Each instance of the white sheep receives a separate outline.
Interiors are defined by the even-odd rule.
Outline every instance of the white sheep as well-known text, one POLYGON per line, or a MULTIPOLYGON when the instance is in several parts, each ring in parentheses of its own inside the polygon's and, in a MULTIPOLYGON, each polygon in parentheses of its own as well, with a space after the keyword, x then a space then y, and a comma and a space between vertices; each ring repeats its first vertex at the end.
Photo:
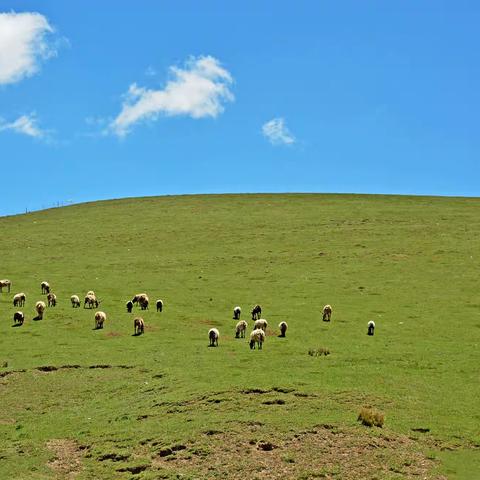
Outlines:
POLYGON ((96 296, 95 292, 91 290, 87 292, 86 295, 87 296, 96 296))
POLYGON ((143 318, 139 317, 138 317, 134 319, 134 335, 136 335, 136 336, 144 333, 145 324, 143 318))
POLYGON ((24 316, 23 312, 19 311, 17 311, 16 313, 15 311, 13 318, 15 326, 16 325, 23 325, 24 321, 24 316))
POLYGON ((156 302, 156 311, 158 312, 162 312, 163 310, 163 301, 160 299, 159 298, 156 302))
POLYGON ((209 346, 218 346, 219 333, 218 329, 214 328, 211 328, 208 333, 210 344, 209 346))
POLYGON ((43 319, 43 314, 46 308, 46 306, 45 302, 41 301, 37 301, 35 305, 35 309, 37 313, 37 315, 36 319, 39 320, 43 319))
POLYGON ((375 326, 375 322, 373 321, 369 321, 367 327, 368 327, 368 331, 367 334, 371 336, 375 335, 374 334, 375 326))
POLYGON ((265 333, 268 325, 268 324, 267 320, 263 319, 259 319, 254 322, 254 329, 262 329, 265 333))
POLYGON ((51 292, 47 295, 48 307, 53 306, 51 307, 55 307, 57 302, 57 298, 55 294, 51 292))
POLYGON ((323 308, 323 321, 327 321, 328 322, 331 320, 332 308, 331 306, 327 304, 323 308))
POLYGON ((233 310, 233 319, 235 320, 239 320, 241 315, 241 307, 239 306, 235 306, 233 310))
POLYGON ((11 285, 12 284, 10 280, 6 279, 2 279, 4 280, 0 280, 0 293, 3 292, 3 288, 6 287, 8 288, 8 293, 10 293, 11 285))
POLYGON ((17 293, 13 298, 13 306, 23 306, 25 305, 26 297, 25 293, 21 292, 22 293, 17 293))
POLYGON ((140 304, 140 299, 143 298, 148 298, 147 294, 145 293, 139 293, 141 294, 136 294, 131 301, 132 301, 133 304, 137 304, 136 303, 140 304))
POLYGON ((81 304, 80 299, 77 295, 72 295, 70 299, 73 308, 79 308, 81 304))
POLYGON ((106 319, 106 315, 105 312, 99 311, 98 310, 95 314, 95 329, 102 329, 103 327, 103 325, 106 319))
POLYGON ((236 325, 236 338, 245 338, 246 331, 247 327, 247 322, 243 320, 240 320, 236 325))
POLYGON ((283 321, 279 323, 280 335, 280 337, 284 337, 286 336, 286 332, 288 327, 288 324, 284 321, 283 321))
POLYGON ((44 281, 41 284, 41 288, 42 294, 46 294, 50 293, 50 286, 48 282, 44 281))
POLYGON ((251 349, 255 349, 255 343, 257 343, 258 347, 258 349, 262 349, 263 342, 265 341, 265 333, 262 329, 258 328, 260 329, 255 329, 251 332, 250 337, 250 347, 251 349))
POLYGON ((85 309, 88 304, 88 308, 98 308, 99 303, 95 296, 93 295, 88 294, 85 296, 84 303, 84 307, 85 309))

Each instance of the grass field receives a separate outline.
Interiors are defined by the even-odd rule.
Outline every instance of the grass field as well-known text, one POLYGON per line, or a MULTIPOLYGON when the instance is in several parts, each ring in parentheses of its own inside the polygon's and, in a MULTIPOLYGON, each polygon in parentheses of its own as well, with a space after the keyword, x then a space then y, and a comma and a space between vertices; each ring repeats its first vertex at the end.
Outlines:
POLYGON ((480 199, 336 195, 231 195, 146 198, 85 204, 0 219, 0 277, 13 280, 12 292, 0 294, 0 479, 76 478, 81 479, 231 478, 334 479, 480 478, 480 292, 479 288, 480 232, 480 199), (234 339, 233 306, 240 305, 251 330, 249 310, 257 302, 270 325, 263 351, 249 349, 246 339, 234 339), (145 311, 146 334, 133 337, 133 314, 127 314, 123 304, 135 294, 142 291, 165 302, 164 312, 145 311), (97 293, 107 317, 104 330, 94 330, 94 310, 71 308, 69 297, 92 289, 97 293), (60 301, 56 308, 48 308, 42 321, 33 321, 35 301, 43 299, 39 282, 47 280, 60 301), (386 414, 384 428, 368 428, 357 423, 358 411, 368 405, 386 414), (13 294, 24 290, 27 296, 25 325, 13 328, 13 294), (207 333, 212 326, 220 330, 219 348, 208 348, 207 333), (328 302, 333 306, 332 323, 321 322, 321 308, 328 302), (289 323, 286 339, 278 338, 278 324, 283 319, 289 323), (328 348, 329 356, 309 356, 310 348, 328 348), (375 337, 366 336, 367 321, 376 321, 375 337))

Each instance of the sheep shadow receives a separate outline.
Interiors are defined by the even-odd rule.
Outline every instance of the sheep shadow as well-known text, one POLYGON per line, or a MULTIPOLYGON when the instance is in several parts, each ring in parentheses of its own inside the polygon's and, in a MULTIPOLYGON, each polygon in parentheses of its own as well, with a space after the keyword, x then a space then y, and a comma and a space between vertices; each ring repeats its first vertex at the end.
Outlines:
POLYGON ((210 344, 209 343, 208 348, 212 348, 210 347, 214 348, 217 348, 218 346, 219 345, 214 345, 210 344))
POLYGON ((142 335, 144 333, 142 332, 138 332, 131 335, 134 337, 137 337, 142 335))
POLYGON ((93 331, 98 330, 102 330, 103 328, 104 327, 100 327, 94 326, 96 327, 92 328, 93 331))
POLYGON ((286 335, 282 334, 280 334, 276 337, 279 338, 286 338, 286 335))
POLYGON ((32 320, 34 321, 38 321, 43 320, 43 317, 36 316, 36 318, 35 316, 32 320))
POLYGON ((23 323, 16 323, 11 326, 13 327, 19 327, 23 326, 23 323))

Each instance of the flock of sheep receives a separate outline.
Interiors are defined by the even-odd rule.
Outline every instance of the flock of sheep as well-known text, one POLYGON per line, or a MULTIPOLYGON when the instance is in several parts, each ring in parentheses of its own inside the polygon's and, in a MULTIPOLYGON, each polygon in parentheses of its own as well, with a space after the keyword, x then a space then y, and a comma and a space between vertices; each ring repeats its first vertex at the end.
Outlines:
MULTIPOLYGON (((255 305, 250 313, 254 322, 249 343, 251 349, 261 349, 266 337, 268 322, 261 317, 262 310, 260 305, 255 305)), ((233 319, 238 321, 235 328, 235 338, 245 338, 248 325, 245 320, 240 320, 241 312, 241 306, 236 306, 233 310, 233 319)), ((149 306, 149 296, 145 293, 141 293, 134 296, 132 300, 126 302, 127 313, 131 313, 135 304, 143 310, 147 310, 149 306)), ((41 285, 42 294, 46 294, 48 307, 55 307, 57 303, 57 297, 51 290, 50 285, 44 281, 41 285)), ((98 308, 100 302, 94 291, 88 291, 84 298, 84 308, 98 308)), ((98 310, 95 314, 95 329, 102 329, 107 317, 105 312, 98 310)), ((134 335, 144 334, 145 324, 143 318, 137 316, 134 320, 134 335)), ((217 346, 220 334, 218 328, 211 328, 208 333, 210 347, 217 346)), ((41 320, 47 305, 42 301, 36 301, 35 308, 37 315, 33 320, 41 320)), ((22 292, 14 295, 13 304, 16 308, 25 306, 26 294, 22 292)), ((13 317, 14 325, 23 325, 25 317, 22 311, 16 311, 13 317)), ((323 321, 330 322, 332 313, 332 308, 329 304, 323 307, 323 321)), ((10 293, 12 283, 9 279, 0 280, 0 294, 6 287, 10 293)), ((70 299, 73 308, 78 308, 82 305, 78 295, 72 295, 70 299)), ((288 326, 283 320, 278 326, 280 331, 280 337, 285 337, 288 326)), ((367 334, 374 335, 375 325, 374 321, 368 321, 367 334)), ((155 303, 157 312, 163 312, 163 301, 159 298, 155 303)))

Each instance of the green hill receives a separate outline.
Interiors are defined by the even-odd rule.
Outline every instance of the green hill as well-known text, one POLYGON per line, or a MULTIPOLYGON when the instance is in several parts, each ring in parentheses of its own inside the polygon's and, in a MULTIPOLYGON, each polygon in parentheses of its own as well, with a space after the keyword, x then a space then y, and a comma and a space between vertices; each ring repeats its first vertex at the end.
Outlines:
POLYGON ((154 479, 159 478, 331 478, 342 479, 469 478, 480 470, 479 385, 480 302, 478 284, 480 249, 480 199, 417 197, 411 196, 300 195, 241 195, 144 198, 84 204, 0 219, 0 277, 12 280, 12 293, 0 293, 0 434, 0 478, 154 479), (269 325, 263 350, 249 350, 247 339, 235 339, 234 305, 239 305, 251 331, 250 308, 258 302, 269 325), (84 296, 88 289, 95 291, 107 316, 104 330, 94 330, 94 310, 71 308, 70 295, 84 296), (39 284, 46 279, 58 297, 58 307, 47 309, 42 321, 33 321, 35 301, 44 299, 39 284), (361 426, 357 419, 361 407, 372 407, 386 414, 383 428, 361 426), (27 295, 24 326, 13 328, 12 294, 23 291, 27 295), (126 313, 125 302, 138 292, 148 292, 152 306, 148 312, 126 313), (146 324, 146 335, 133 337, 133 316, 142 314, 146 324), (219 348, 208 348, 208 330, 213 326, 220 330, 219 348), (333 306, 332 322, 322 322, 321 309, 327 303, 333 306), (278 339, 278 322, 288 321, 287 337, 278 339), (366 336, 368 320, 376 321, 375 336, 366 336), (164 312, 156 313, 153 304, 158 297, 164 300, 164 312), (309 350, 327 349, 330 355, 309 355, 309 350))

